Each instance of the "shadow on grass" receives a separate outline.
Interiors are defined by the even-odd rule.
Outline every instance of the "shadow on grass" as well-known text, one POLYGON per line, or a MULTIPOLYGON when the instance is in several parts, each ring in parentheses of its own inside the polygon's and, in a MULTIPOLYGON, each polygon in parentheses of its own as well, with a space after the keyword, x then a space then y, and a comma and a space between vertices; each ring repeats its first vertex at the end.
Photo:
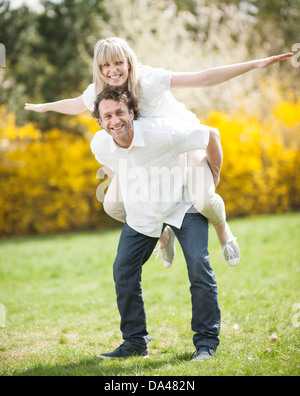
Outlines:
POLYGON ((84 358, 78 362, 70 362, 64 365, 57 364, 51 365, 36 365, 35 367, 29 368, 23 371, 15 371, 12 376, 140 376, 138 375, 144 376, 159 375, 161 369, 165 366, 175 366, 182 363, 190 362, 191 354, 187 353, 182 354, 175 354, 167 357, 143 358, 138 357, 119 360, 103 360, 97 357, 84 358))

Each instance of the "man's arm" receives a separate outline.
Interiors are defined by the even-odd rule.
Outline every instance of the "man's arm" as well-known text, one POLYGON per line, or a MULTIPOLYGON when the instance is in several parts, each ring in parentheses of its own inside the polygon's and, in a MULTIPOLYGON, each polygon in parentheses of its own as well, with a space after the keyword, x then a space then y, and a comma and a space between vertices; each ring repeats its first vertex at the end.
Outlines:
POLYGON ((102 165, 102 168, 105 174, 111 179, 113 179, 114 175, 115 177, 115 172, 111 169, 107 167, 102 165))
POLYGON ((220 181, 220 175, 223 159, 223 153, 220 138, 220 134, 218 130, 214 128, 210 128, 210 134, 209 143, 206 150, 207 159, 213 175, 215 186, 216 187, 217 187, 220 181))
POLYGON ((214 128, 199 124, 199 127, 195 126, 194 128, 190 129, 184 126, 181 128, 170 128, 170 134, 169 136, 170 142, 174 149, 178 154, 185 153, 196 150, 206 150, 207 159, 211 169, 216 187, 218 186, 220 179, 220 175, 223 159, 223 153, 220 140, 220 135, 218 130, 214 128))

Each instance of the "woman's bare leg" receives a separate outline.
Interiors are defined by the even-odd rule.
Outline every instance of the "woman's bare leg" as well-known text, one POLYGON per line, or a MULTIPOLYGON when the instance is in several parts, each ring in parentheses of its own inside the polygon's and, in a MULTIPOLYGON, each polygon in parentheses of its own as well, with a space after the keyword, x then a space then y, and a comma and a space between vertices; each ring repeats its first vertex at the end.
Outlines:
POLYGON ((215 229, 223 251, 223 255, 230 266, 235 266, 239 263, 240 257, 240 253, 238 245, 234 237, 226 220, 226 216, 225 205, 222 199, 215 191, 214 179, 205 154, 203 151, 196 151, 188 153, 188 186, 191 199, 196 210, 198 211, 212 223, 215 229))
MULTIPOLYGON (((123 201, 120 193, 119 186, 118 176, 113 174, 114 173, 107 168, 103 168, 104 172, 109 175, 113 177, 109 187, 104 200, 103 206, 106 213, 111 217, 120 222, 125 223, 126 219, 126 213, 123 201)), ((166 227, 163 232, 161 237, 159 241, 160 245, 160 251, 162 255, 163 262, 165 267, 168 268, 173 264, 175 257, 176 251, 174 242, 175 238, 172 231, 170 227, 166 227)))

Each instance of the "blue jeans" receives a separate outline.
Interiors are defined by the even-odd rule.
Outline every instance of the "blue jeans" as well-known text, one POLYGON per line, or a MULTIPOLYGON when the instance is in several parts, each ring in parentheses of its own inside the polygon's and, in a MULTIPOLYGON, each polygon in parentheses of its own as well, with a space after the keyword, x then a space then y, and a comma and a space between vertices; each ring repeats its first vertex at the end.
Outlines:
MULTIPOLYGON (((186 213, 181 229, 172 227, 180 243, 184 253, 187 265, 189 278, 191 285, 190 289, 192 300, 192 329, 195 333, 193 338, 194 346, 204 345, 216 349, 219 344, 219 335, 221 323, 221 316, 218 301, 218 292, 215 274, 210 265, 208 250, 208 220, 198 213, 186 213)), ((142 292, 141 280, 142 266, 150 257, 159 239, 146 236, 135 231, 125 223, 120 239, 117 256, 114 263, 114 277, 116 289, 118 307, 121 317, 121 330, 125 341, 135 347, 144 348, 151 339, 146 328, 146 317, 142 292)))

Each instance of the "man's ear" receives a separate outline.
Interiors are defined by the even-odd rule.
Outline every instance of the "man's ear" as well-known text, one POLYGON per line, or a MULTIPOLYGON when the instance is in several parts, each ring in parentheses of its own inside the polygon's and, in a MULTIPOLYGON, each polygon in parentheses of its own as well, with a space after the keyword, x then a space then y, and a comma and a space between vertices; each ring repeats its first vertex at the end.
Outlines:
POLYGON ((132 110, 130 110, 130 116, 132 121, 133 121, 135 116, 134 115, 134 111, 132 110))
POLYGON ((104 129, 102 123, 101 122, 101 118, 100 118, 96 121, 98 121, 99 127, 100 125, 102 129, 104 129))

